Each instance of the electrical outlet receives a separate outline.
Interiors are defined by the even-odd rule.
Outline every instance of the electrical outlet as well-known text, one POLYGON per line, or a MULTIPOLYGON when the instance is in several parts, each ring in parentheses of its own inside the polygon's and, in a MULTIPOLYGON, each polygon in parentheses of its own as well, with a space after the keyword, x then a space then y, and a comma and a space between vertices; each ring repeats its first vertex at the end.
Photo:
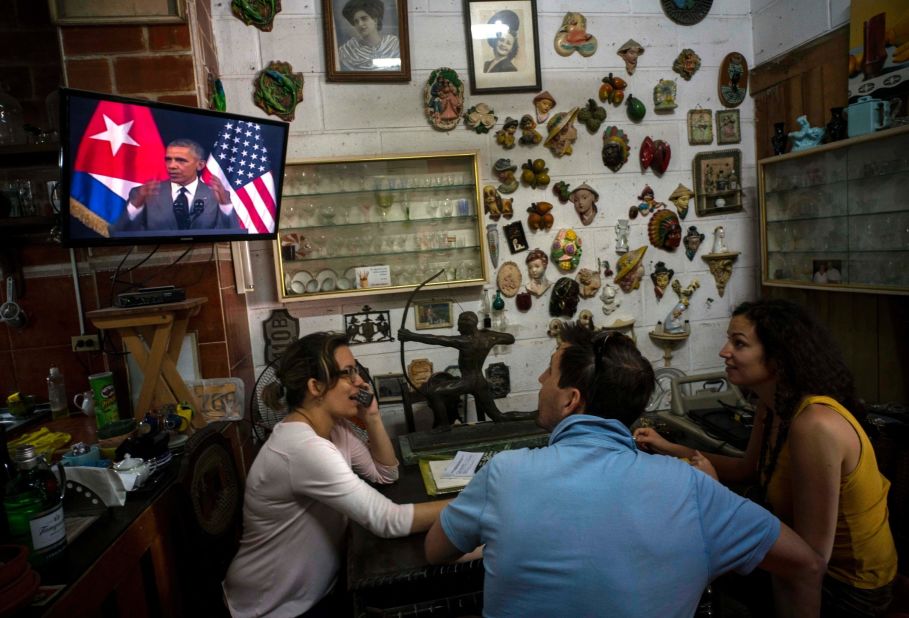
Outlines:
POLYGON ((71 339, 72 347, 72 351, 83 352, 100 351, 100 343, 99 336, 95 334, 87 334, 85 335, 73 336, 71 339))

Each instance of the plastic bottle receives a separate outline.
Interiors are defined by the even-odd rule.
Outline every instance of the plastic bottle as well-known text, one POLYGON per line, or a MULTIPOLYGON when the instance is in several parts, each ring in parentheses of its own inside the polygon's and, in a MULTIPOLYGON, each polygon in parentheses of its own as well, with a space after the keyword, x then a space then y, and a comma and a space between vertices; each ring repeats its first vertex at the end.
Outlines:
POLYGON ((59 482, 44 460, 38 457, 34 445, 19 445, 15 452, 16 475, 7 483, 3 501, 11 538, 14 543, 26 545, 30 550, 29 560, 35 567, 47 564, 59 556, 66 547, 66 540, 63 507, 63 483, 59 482))
POLYGON ((47 377, 48 395, 52 417, 55 419, 68 417, 68 402, 65 391, 64 378, 58 367, 52 366, 47 377))
POLYGON ((0 83, 0 145, 6 145, 25 144, 27 140, 24 128, 24 118, 21 104, 12 96, 8 92, 8 86, 4 83, 0 83))

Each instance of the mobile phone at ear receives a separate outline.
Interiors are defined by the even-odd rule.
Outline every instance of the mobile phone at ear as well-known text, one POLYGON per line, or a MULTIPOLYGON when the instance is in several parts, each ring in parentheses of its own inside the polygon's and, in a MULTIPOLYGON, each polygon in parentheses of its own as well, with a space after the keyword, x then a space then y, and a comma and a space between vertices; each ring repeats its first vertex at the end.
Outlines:
POLYGON ((367 407, 373 402, 374 395, 366 389, 359 389, 356 396, 358 401, 362 406, 367 407))

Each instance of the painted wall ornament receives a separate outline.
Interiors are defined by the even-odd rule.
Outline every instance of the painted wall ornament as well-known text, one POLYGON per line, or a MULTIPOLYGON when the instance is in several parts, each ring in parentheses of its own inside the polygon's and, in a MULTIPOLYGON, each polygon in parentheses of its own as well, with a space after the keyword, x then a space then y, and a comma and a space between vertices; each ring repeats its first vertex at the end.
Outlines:
POLYGON ((557 103, 553 96, 548 91, 544 91, 534 97, 533 102, 536 113, 536 119, 538 123, 546 122, 552 109, 557 103))
POLYGON ((551 283, 546 277, 545 272, 549 262, 549 258, 543 250, 536 248, 530 251, 525 259, 525 262, 528 274, 528 281, 524 288, 532 295, 539 297, 549 289, 551 283))
POLYGON ((668 80, 660 79, 654 88, 653 96, 655 112, 668 112, 673 110, 677 107, 676 98, 677 88, 675 80, 668 80))
POLYGON ((503 295, 510 298, 514 296, 520 289, 522 280, 522 276, 517 264, 511 260, 502 264, 498 271, 496 280, 497 286, 503 295))
POLYGON ((598 96, 601 102, 608 102, 616 106, 620 105, 623 101, 625 96, 625 90, 627 86, 627 82, 621 78, 609 73, 608 76, 604 77, 598 91, 598 96))
POLYGON ((596 295, 602 285, 600 273, 594 270, 586 268, 580 268, 575 277, 580 287, 579 291, 581 298, 591 298, 596 295))
POLYGON ((518 187, 518 181, 515 175, 515 171, 517 170, 517 166, 511 163, 510 159, 506 158, 500 158, 494 163, 493 171, 500 183, 498 187, 498 191, 504 194, 512 194, 518 187))
POLYGON ((519 140, 521 144, 531 146, 538 144, 542 141, 542 136, 536 129, 537 124, 532 115, 526 114, 522 116, 519 124, 521 131, 521 136, 519 140))
POLYGON ((743 102, 748 87, 748 69, 747 62, 742 54, 738 52, 730 52, 723 60, 720 66, 718 87, 720 100, 725 107, 736 107, 743 102))
POLYGON ((725 230, 722 226, 718 226, 714 232, 714 240, 712 253, 700 256, 708 265, 710 271, 714 278, 719 296, 722 297, 726 286, 731 277, 733 268, 733 264, 741 253, 737 251, 730 251, 727 246, 725 240, 725 230))
POLYGON ((444 67, 432 71, 424 88, 424 111, 432 126, 439 130, 448 131, 454 129, 459 122, 464 108, 464 85, 457 72, 450 68, 444 67))
POLYGON ((699 280, 695 277, 689 285, 684 288, 679 280, 673 281, 672 288, 678 297, 678 301, 667 315, 663 322, 663 332, 670 334, 678 334, 686 332, 684 314, 687 310, 689 306, 691 297, 700 286, 699 280))
POLYGON ((617 273, 614 279, 615 283, 619 285, 623 292, 630 293, 631 291, 639 288, 641 279, 644 275, 643 257, 647 249, 646 245, 626 253, 620 257, 617 263, 617 273))
POLYGON ((545 160, 538 158, 533 160, 529 159, 522 165, 521 181, 527 185, 535 189, 539 187, 546 187, 550 182, 550 178, 545 160))
POLYGON ((511 117, 506 117, 502 128, 495 133, 496 139, 496 143, 506 149, 512 149, 515 145, 515 134, 518 128, 518 121, 511 117))
POLYGON ((557 197, 559 199, 560 203, 565 204, 570 198, 571 189, 569 184, 563 181, 558 181, 553 187, 553 192, 557 197))
POLYGON ((695 51, 689 48, 685 48, 674 61, 673 66, 673 71, 679 74, 688 82, 701 66, 701 59, 695 51))
POLYGON ((621 305, 621 301, 617 294, 619 288, 611 283, 607 283, 602 286, 601 290, 600 299, 603 304, 602 310, 605 315, 610 315, 621 305))
POLYGON ((668 251, 673 251, 680 245, 682 236, 682 230, 679 219, 676 214, 667 209, 663 209, 654 213, 648 224, 648 236, 651 243, 655 247, 664 249, 668 251))
POLYGON ((698 108, 687 111, 687 122, 688 140, 690 145, 702 145, 711 144, 713 140, 713 121, 711 109, 704 109, 698 108))
POLYGON ((560 277, 556 282, 551 293, 549 311, 550 316, 555 317, 573 317, 576 311, 579 300, 579 286, 576 281, 568 277, 560 277))
POLYGON ((271 32, 273 25, 273 21, 277 13, 281 11, 281 0, 232 0, 231 5, 231 12, 247 26, 251 25, 265 32, 271 32))
POLYGON ((711 7, 713 0, 661 0, 661 4, 664 11, 669 18, 677 24, 689 26, 696 24, 702 20, 708 13, 711 7))
POLYGON ((789 138, 792 142, 792 146, 791 151, 794 152, 811 148, 819 145, 822 141, 826 131, 824 127, 811 127, 806 115, 802 115, 797 118, 797 122, 800 128, 788 134, 789 138))
POLYGON ((505 235, 509 249, 512 255, 528 250, 528 245, 525 232, 521 221, 516 221, 502 227, 505 235))
POLYGON ((649 167, 656 175, 662 175, 668 167, 671 157, 671 148, 669 144, 663 140, 653 140, 647 135, 643 141, 639 153, 639 158, 642 170, 645 171, 649 167))
POLYGON ((626 133, 616 126, 609 126, 604 130, 603 139, 602 158, 605 166, 616 173, 627 161, 629 152, 629 141, 626 133))
POLYGON ((661 300, 664 294, 665 290, 668 286, 670 281, 674 275, 674 270, 667 268, 664 262, 658 261, 653 272, 649 275, 654 286, 654 290, 657 300, 661 300))
POLYGON ((649 185, 645 185, 645 186, 638 198, 641 202, 637 206, 631 208, 644 217, 660 209, 665 208, 665 203, 656 201, 654 191, 649 185))
POLYGON ((550 256, 553 261, 559 270, 567 272, 575 269, 579 265, 582 253, 582 240, 572 228, 563 228, 558 233, 551 246, 550 256))
POLYGON ((293 121, 295 116, 295 108, 303 100, 303 93, 304 77, 302 73, 294 73, 292 67, 289 63, 280 61, 272 61, 256 77, 254 81, 254 100, 255 104, 269 114, 275 115, 288 122, 293 121))
POLYGON ((598 211, 597 202, 599 198, 598 192, 585 183, 583 183, 570 192, 570 198, 582 224, 586 226, 593 222, 598 211))
POLYGON ((573 145, 577 138, 577 131, 574 125, 574 121, 578 112, 578 108, 576 107, 566 112, 559 112, 555 114, 548 120, 547 125, 548 135, 543 145, 550 150, 557 157, 561 157, 565 155, 571 155, 573 150, 573 145))
POLYGON ((677 187, 667 198, 676 206, 679 218, 683 220, 686 218, 688 211, 690 199, 694 196, 694 192, 682 183, 680 183, 677 187))
POLYGON ((488 218, 494 221, 498 221, 503 216, 507 219, 511 219, 513 215, 512 198, 505 199, 501 196, 493 185, 487 185, 483 187, 483 203, 484 211, 488 218))
POLYGON ((705 234, 699 232, 696 226, 690 226, 686 235, 683 240, 686 255, 691 262, 703 242, 705 238, 705 234))
POLYGON ((634 122, 639 122, 646 116, 646 108, 643 102, 629 94, 626 102, 627 114, 629 118, 634 122))
POLYGON ((496 223, 489 223, 486 227, 486 236, 487 246, 491 262, 494 268, 497 268, 498 264, 499 246, 499 242, 498 229, 496 223))
POLYGON ((528 227, 533 231, 548 231, 552 226, 554 222, 554 217, 551 211, 553 207, 549 202, 542 201, 533 203, 527 208, 528 216, 528 227))
POLYGON ((587 21, 585 16, 578 12, 567 12, 563 19, 561 26, 556 34, 554 41, 555 50, 561 56, 566 57, 577 51, 583 57, 589 57, 595 53, 598 45, 596 37, 587 32, 587 21))
POLYGON ((596 329, 593 319, 593 314, 589 309, 584 309, 579 312, 577 321, 579 325, 591 331, 595 331, 596 329))
POLYGON ((588 99, 586 106, 579 110, 577 117, 578 121, 584 124, 590 133, 595 133, 605 120, 607 114, 605 108, 598 105, 594 99, 588 99))
POLYGON ((617 53, 625 62, 627 72, 631 75, 633 75, 636 69, 638 57, 644 53, 646 49, 633 39, 629 39, 618 49, 617 53))
POLYGON ((628 252, 629 248, 628 242, 629 226, 629 221, 625 219, 619 219, 615 228, 616 240, 615 250, 617 254, 623 254, 628 252))
POLYGON ((484 103, 480 103, 469 108, 465 116, 465 122, 468 128, 475 131, 478 134, 484 134, 489 132, 495 124, 497 119, 494 113, 494 110, 484 103))

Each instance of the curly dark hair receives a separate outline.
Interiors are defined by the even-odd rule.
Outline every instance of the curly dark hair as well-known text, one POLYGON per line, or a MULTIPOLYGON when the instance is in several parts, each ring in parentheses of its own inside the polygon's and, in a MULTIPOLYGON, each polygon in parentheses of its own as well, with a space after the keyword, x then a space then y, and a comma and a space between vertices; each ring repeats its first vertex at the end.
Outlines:
POLYGON ((377 30, 381 32, 385 8, 382 0, 349 0, 342 9, 342 14, 349 23, 353 26, 353 18, 355 13, 359 11, 364 11, 376 21, 377 30))
POLYGON ((619 333, 603 331, 594 332, 576 322, 564 322, 559 335, 562 342, 568 346, 562 354, 559 368, 561 388, 572 387, 579 389, 584 402, 585 413, 609 419, 613 418, 630 427, 644 411, 655 386, 655 376, 651 364, 641 354, 631 339, 619 333))
POLYGON ((775 372, 777 381, 773 406, 768 412, 761 444, 760 467, 761 485, 765 491, 776 465, 782 447, 786 441, 791 421, 801 401, 808 396, 828 396, 843 404, 860 422, 864 416, 864 406, 856 395, 853 377, 829 331, 801 306, 780 298, 741 303, 733 312, 733 317, 742 316, 754 325, 756 335, 763 348, 765 365, 775 372), (773 414, 780 417, 780 426, 776 441, 771 447, 770 442, 773 414))
POLYGON ((267 385, 263 390, 262 396, 266 404, 275 409, 281 409, 280 400, 285 397, 288 411, 292 411, 302 405, 307 392, 307 386, 310 379, 314 379, 320 384, 320 392, 324 393, 336 384, 339 377, 335 355, 336 349, 349 344, 346 337, 343 333, 327 332, 317 332, 305 336, 291 344, 281 356, 276 373, 278 380, 267 385))

